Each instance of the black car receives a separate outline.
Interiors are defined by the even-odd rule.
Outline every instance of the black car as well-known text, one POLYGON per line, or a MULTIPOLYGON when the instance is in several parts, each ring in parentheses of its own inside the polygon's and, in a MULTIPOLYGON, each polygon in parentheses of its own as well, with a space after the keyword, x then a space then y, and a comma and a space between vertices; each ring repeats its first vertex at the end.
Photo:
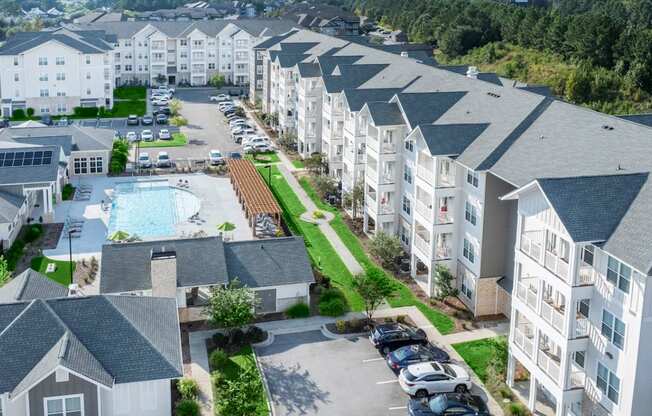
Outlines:
POLYGON ((429 362, 433 361, 440 362, 448 362, 450 359, 448 352, 429 343, 424 345, 418 344, 401 347, 392 352, 387 355, 387 364, 393 371, 398 372, 409 365, 424 362, 429 362))
POLYGON ((153 121, 153 117, 149 115, 146 115, 142 117, 141 121, 142 125, 152 125, 154 120, 153 121))
POLYGON ((370 340, 375 347, 385 355, 399 348, 407 345, 422 344, 424 345, 428 343, 427 336, 423 330, 414 328, 400 323, 394 323, 390 324, 382 324, 375 327, 371 333, 370 340))
POLYGON ((153 114, 156 115, 163 114, 167 116, 170 116, 171 114, 171 109, 168 107, 160 107, 156 110, 155 110, 153 114))
POLYGON ((236 160, 238 159, 242 159, 242 157, 241 153, 237 152, 230 152, 229 154, 229 158, 232 159, 236 160))
POLYGON ((408 403, 408 414, 411 416, 446 416, 450 415, 461 416, 490 416, 488 409, 482 398, 476 395, 453 393, 442 393, 427 399, 411 399, 408 403))
POLYGON ((9 126, 9 119, 7 118, 0 118, 0 128, 10 127, 9 126))
POLYGON ((156 117, 156 123, 159 124, 166 124, 168 123, 168 119, 167 115, 163 114, 157 114, 156 117))
POLYGON ((139 119, 137 115, 129 115, 127 119, 127 125, 139 125, 139 119))

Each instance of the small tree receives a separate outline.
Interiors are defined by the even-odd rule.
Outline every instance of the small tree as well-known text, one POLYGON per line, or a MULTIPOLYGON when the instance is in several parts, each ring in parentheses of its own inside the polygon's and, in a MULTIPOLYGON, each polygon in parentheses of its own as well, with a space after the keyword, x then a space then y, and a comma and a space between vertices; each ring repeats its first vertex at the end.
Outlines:
POLYGON ((278 146, 279 146, 285 150, 287 150, 291 149, 294 144, 296 144, 297 139, 296 135, 295 135, 291 133, 283 133, 278 137, 277 142, 278 146))
POLYGON ((305 159, 304 163, 309 172, 313 174, 320 175, 324 173, 327 169, 327 162, 324 154, 317 152, 310 155, 307 159, 305 159))
POLYGON ((324 198, 328 195, 336 193, 338 189, 335 179, 329 176, 314 176, 311 178, 316 191, 318 195, 322 198, 324 198))
POLYGON ((156 76, 156 78, 155 79, 157 83, 161 85, 165 83, 167 79, 165 75, 160 73, 156 76))
POLYGON ((0 254, 0 287, 1 287, 9 280, 11 273, 9 269, 8 261, 2 256, 0 254))
POLYGON ((263 386, 255 366, 250 366, 239 372, 236 378, 232 379, 225 379, 220 383, 219 390, 219 394, 216 400, 216 406, 219 414, 223 415, 238 416, 247 416, 257 414, 258 403, 251 398, 259 397, 263 392, 263 386))
POLYGON ((212 289, 208 303, 205 307, 204 312, 208 317, 208 321, 211 326, 218 328, 225 328, 229 337, 229 342, 231 342, 234 329, 249 324, 255 318, 255 311, 258 301, 253 290, 241 285, 236 277, 227 287, 217 287, 212 289))
POLYGON ((344 205, 351 207, 352 211, 352 217, 353 219, 357 218, 358 208, 363 206, 364 200, 364 181, 358 181, 353 187, 350 191, 345 193, 343 198, 344 200, 344 205))
POLYGON ((455 279, 453 275, 447 267, 441 264, 437 264, 435 268, 435 281, 434 283, 436 288, 435 299, 441 302, 442 301, 449 297, 454 297, 458 295, 459 290, 455 287, 454 282, 455 279))
POLYGON ((364 273, 358 274, 353 281, 353 286, 364 302, 366 315, 369 322, 372 320, 374 312, 386 297, 392 296, 395 292, 395 288, 391 281, 387 278, 381 270, 374 268, 364 273))
POLYGON ((182 108, 182 104, 180 100, 176 98, 174 98, 169 102, 169 106, 171 113, 173 116, 177 116, 182 108))
POLYGON ((26 113, 27 113, 27 117, 33 117, 35 112, 34 108, 28 107, 26 113))
POLYGON ((388 234, 383 231, 378 231, 375 236, 371 239, 370 250, 371 254, 380 260, 384 268, 388 268, 392 266, 395 259, 402 254, 402 250, 400 242, 397 236, 395 236, 388 234))
POLYGON ((217 89, 219 89, 223 87, 225 83, 225 80, 224 76, 218 73, 214 73, 216 74, 212 75, 209 81, 209 85, 217 89))

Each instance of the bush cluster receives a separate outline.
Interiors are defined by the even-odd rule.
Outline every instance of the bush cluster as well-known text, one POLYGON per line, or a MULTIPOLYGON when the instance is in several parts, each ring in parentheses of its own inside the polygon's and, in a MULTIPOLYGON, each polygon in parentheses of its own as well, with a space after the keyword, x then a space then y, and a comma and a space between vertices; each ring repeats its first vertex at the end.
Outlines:
POLYGON ((286 316, 292 319, 309 317, 310 311, 309 306, 304 303, 298 303, 293 305, 285 311, 286 316))
POLYGON ((335 316, 342 316, 346 311, 346 301, 343 295, 340 290, 334 288, 330 288, 323 291, 320 298, 319 307, 319 311, 320 315, 336 317, 335 316))

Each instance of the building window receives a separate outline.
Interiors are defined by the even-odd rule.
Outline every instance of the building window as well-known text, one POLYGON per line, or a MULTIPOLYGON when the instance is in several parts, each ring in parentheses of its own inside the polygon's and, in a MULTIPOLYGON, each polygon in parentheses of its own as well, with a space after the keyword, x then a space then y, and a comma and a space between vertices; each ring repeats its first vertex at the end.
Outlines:
POLYGON ((41 114, 49 114, 50 112, 50 108, 46 106, 42 106, 44 107, 40 107, 40 109, 39 109, 41 114))
POLYGON ((68 113, 67 112, 67 108, 65 104, 58 104, 57 107, 57 113, 62 114, 68 113))
POLYGON ((19 62, 18 57, 14 57, 14 66, 18 66, 19 64, 19 62))
POLYGON ((467 183, 471 184, 472 186, 477 188, 478 186, 479 177, 478 173, 473 171, 469 169, 468 171, 467 169, 467 183))
POLYGON ((414 142, 410 140, 406 140, 405 143, 405 149, 410 152, 413 152, 414 146, 414 142))
POLYGON ((124 42, 124 46, 127 47, 131 47, 132 45, 132 44, 131 40, 125 40, 124 42))
POLYGON ((470 242, 465 238, 464 240, 463 249, 463 256, 472 263, 474 263, 475 255, 475 249, 472 243, 470 242))
POLYGON ((66 79, 65 74, 66 73, 57 73, 56 77, 57 81, 62 81, 66 79))
POLYGON ((411 201, 405 196, 403 196, 402 206, 402 210, 407 214, 410 215, 411 211, 411 201))
POLYGON ((56 57, 55 60, 56 65, 65 65, 65 58, 63 57, 56 57))
POLYGON ((180 46, 187 46, 187 40, 185 39, 181 39, 180 42, 180 46))
POLYGON ((194 40, 193 43, 193 47, 202 47, 203 45, 203 41, 201 40, 194 40))
POLYGON ((73 165, 75 175, 83 174, 87 174, 88 172, 88 162, 87 158, 76 158, 75 157, 73 165))
POLYGON ((38 65, 40 66, 44 66, 48 65, 48 61, 47 57, 39 57, 38 60, 38 65))
POLYGON ((73 395, 71 396, 65 396, 50 398, 45 398, 45 416, 84 416, 82 395, 73 395))
POLYGON ((188 69, 188 68, 187 64, 180 64, 180 70, 183 71, 187 71, 188 69))
POLYGON ((19 74, 17 73, 15 73, 14 76, 14 81, 17 82, 20 80, 19 74))
POLYGON ((248 43, 247 39, 237 39, 236 42, 236 47, 241 48, 246 48, 248 44, 248 43))
POLYGON ((409 246, 410 242, 410 234, 408 230, 405 226, 401 224, 400 229, 400 240, 407 246, 409 246))
POLYGON ((208 69, 210 70, 214 70, 215 68, 215 63, 209 63, 208 65, 208 69))
POLYGON ((626 293, 630 293, 629 292, 631 277, 631 268, 625 265, 609 255, 608 260, 606 279, 610 282, 617 286, 620 290, 626 293))
POLYGON ((475 287, 475 281, 474 277, 471 273, 466 270, 462 270, 461 287, 461 291, 468 299, 472 300, 475 287))
POLYGON ((90 173, 102 173, 103 167, 102 169, 103 163, 103 159, 100 157, 90 157, 89 162, 90 169, 90 173))
POLYGON ((131 65, 125 65, 125 71, 127 72, 131 72, 133 70, 133 66, 131 65))
POLYGON ((40 74, 39 79, 39 81, 48 81, 48 74, 46 73, 44 74, 40 74))
POLYGON ((594 258, 594 246, 590 244, 585 246, 584 246, 582 250, 581 258, 584 263, 588 265, 593 266, 594 258))
POLYGON ((475 206, 473 205, 468 201, 466 201, 465 204, 465 217, 466 221, 470 222, 471 224, 476 225, 477 219, 477 211, 475 206))
POLYGON ((626 326, 622 321, 617 318, 611 313, 605 309, 603 309, 602 319, 601 330, 602 335, 604 336, 617 347, 622 350, 624 346, 624 341, 626 326))
POLYGON ((90 64, 91 64, 91 59, 90 55, 86 55, 85 60, 85 61, 87 65, 90 64))
MULTIPOLYGON (((88 72, 86 74, 86 79, 89 80, 91 79, 91 74, 92 73, 88 72)), ((128 66, 125 66, 125 70, 126 68, 128 66)))
POLYGON ((49 90, 47 89, 41 89, 40 92, 40 96, 43 97, 49 97, 49 90))
POLYGON ((115 69, 118 73, 120 71, 121 67, 120 65, 115 65, 115 69))
POLYGON ((404 181, 408 183, 408 184, 412 184, 412 173, 411 169, 408 165, 404 165, 404 181))
POLYGON ((58 97, 62 97, 66 96, 66 95, 65 91, 57 91, 57 95, 58 97))
POLYGON ((620 379, 606 367, 602 364, 598 363, 597 371, 596 384, 599 390, 609 398, 609 400, 618 405, 619 398, 620 379))
POLYGON ((86 93, 86 95, 91 95, 91 89, 89 88, 87 88, 86 93))

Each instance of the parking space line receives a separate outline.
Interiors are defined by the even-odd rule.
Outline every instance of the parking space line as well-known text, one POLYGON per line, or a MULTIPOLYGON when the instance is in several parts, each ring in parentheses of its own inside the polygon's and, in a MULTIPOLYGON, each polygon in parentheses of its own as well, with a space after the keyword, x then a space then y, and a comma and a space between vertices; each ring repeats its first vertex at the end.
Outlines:
POLYGON ((394 407, 389 407, 388 410, 403 410, 407 409, 407 406, 398 406, 394 407))
POLYGON ((377 361, 384 360, 386 359, 382 357, 376 357, 378 358, 367 359, 363 359, 362 362, 365 363, 377 361))
POLYGON ((399 380, 395 379, 393 380, 392 380, 376 382, 377 385, 389 384, 394 383, 398 383, 398 381, 399 380))

